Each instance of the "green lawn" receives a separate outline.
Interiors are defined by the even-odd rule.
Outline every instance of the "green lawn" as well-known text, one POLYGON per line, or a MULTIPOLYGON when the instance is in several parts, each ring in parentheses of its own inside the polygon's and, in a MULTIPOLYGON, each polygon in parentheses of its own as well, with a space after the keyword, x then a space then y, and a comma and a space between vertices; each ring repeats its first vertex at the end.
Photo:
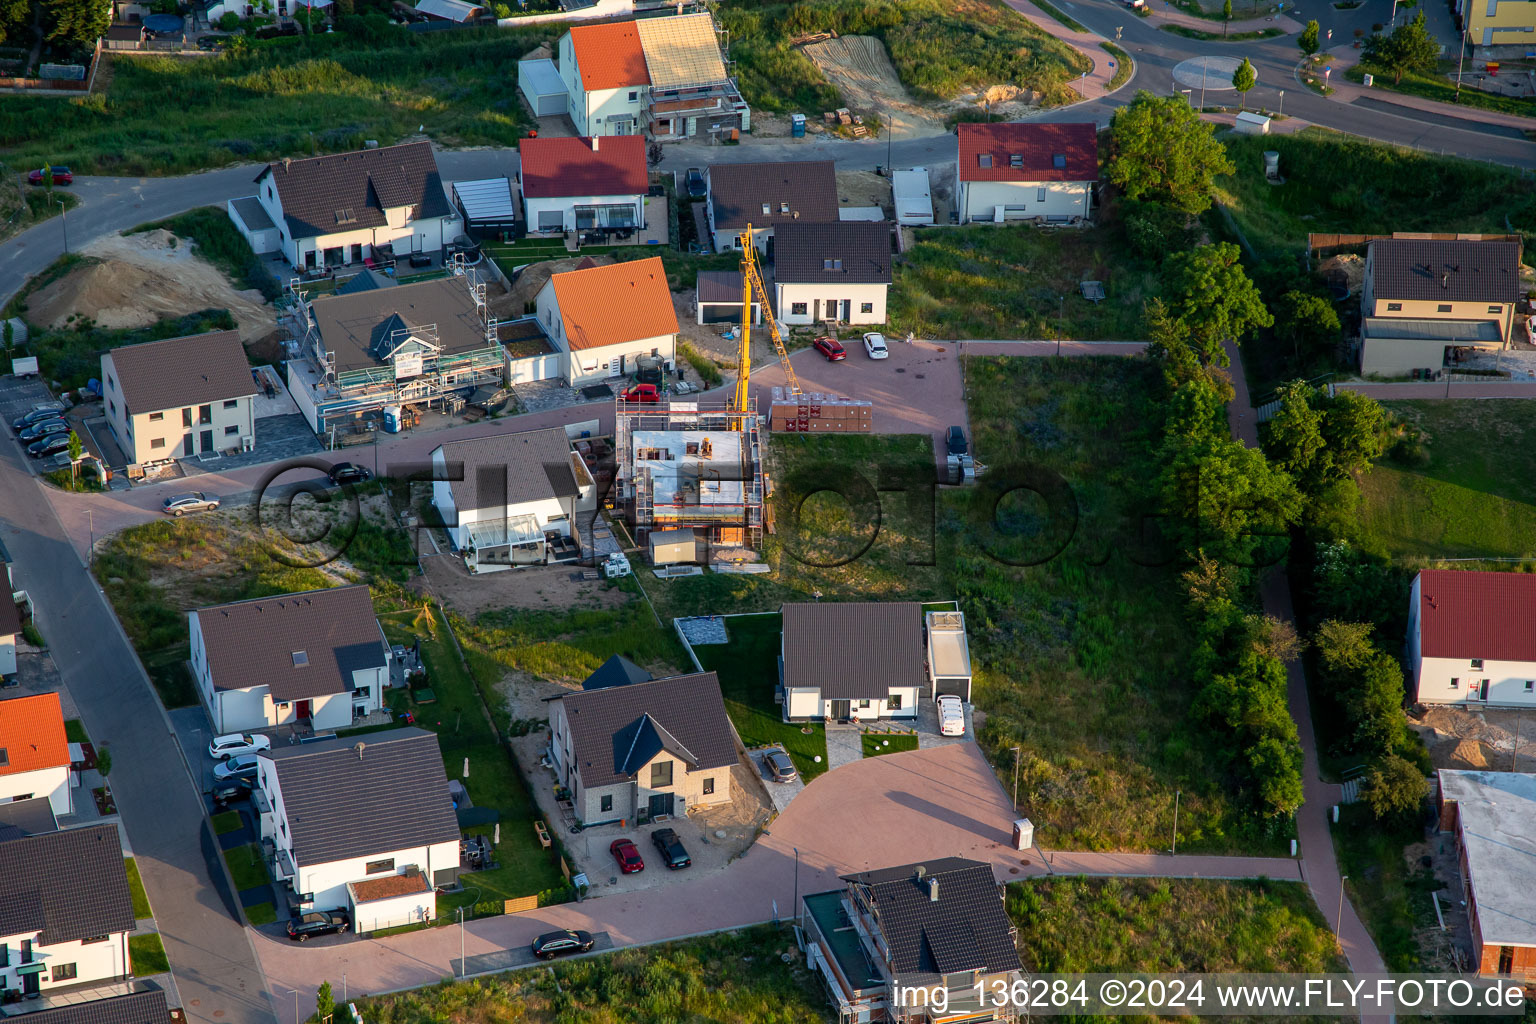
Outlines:
POLYGON ((250 925, 257 927, 273 923, 277 920, 276 908, 270 903, 263 902, 243 909, 247 920, 250 925))
POLYGON ((70 743, 86 743, 91 742, 81 719, 70 719, 65 721, 66 740, 70 743))
POLYGON ((1159 29, 1181 37, 1205 41, 1214 41, 1237 42, 1271 38, 1287 34, 1278 28, 1267 28, 1257 31, 1245 31, 1226 33, 1196 29, 1176 24, 1161 24, 1159 29))
POLYGON ((1415 935, 1418 930, 1435 928, 1436 920, 1430 892, 1441 887, 1430 872, 1404 859, 1405 848, 1422 840, 1422 831, 1415 821, 1377 822, 1364 804, 1342 806, 1340 825, 1330 827, 1341 873, 1346 876, 1350 900, 1370 932, 1390 971, 1405 972, 1437 969, 1423 961, 1415 935))
POLYGON ((152 916, 152 911, 135 858, 125 858, 125 868, 131 895, 135 919, 148 918, 152 916))
POLYGON ((861 739, 863 757, 870 757, 919 749, 917 735, 904 734, 865 733, 861 739))
POLYGON ((1458 63, 1453 59, 1442 60, 1434 73, 1409 72, 1404 74, 1400 82, 1393 82, 1393 73, 1364 58, 1359 63, 1344 70, 1345 77, 1356 83, 1362 82, 1364 73, 1374 74, 1374 88, 1450 104, 1458 101, 1461 105, 1536 118, 1536 102, 1529 98, 1506 96, 1483 91, 1474 84, 1481 73, 1474 71, 1471 62, 1464 68, 1463 85, 1458 98, 1454 76, 1458 63))
POLYGON ((890 299, 890 333, 945 339, 1050 339, 1133 340, 1142 337, 1141 320, 1144 301, 1158 293, 1157 267, 1135 259, 1117 222, 1088 228, 1043 230, 1024 225, 985 225, 917 230, 914 247, 896 260, 890 299), (1098 280, 1104 284, 1106 299, 1096 304, 1081 297, 1077 287, 1083 280, 1098 280))
POLYGON ((242 827, 242 821, 239 811, 229 810, 212 815, 210 820, 214 831, 216 835, 222 835, 237 831, 242 827))
POLYGON ((777 659, 781 644, 782 619, 778 613, 735 617, 726 620, 730 643, 723 645, 699 645, 694 650, 705 671, 716 671, 729 715, 744 745, 749 748, 780 743, 790 755, 803 779, 808 781, 828 768, 824 725, 817 723, 806 725, 782 722, 782 710, 774 699, 777 676, 777 659))
POLYGON ((224 857, 230 871, 233 883, 237 891, 256 887, 270 882, 271 878, 264 861, 260 846, 255 842, 223 851, 224 857))
POLYGON ((129 949, 132 973, 140 978, 155 974, 164 973, 169 970, 169 964, 160 935, 156 933, 129 936, 129 949))

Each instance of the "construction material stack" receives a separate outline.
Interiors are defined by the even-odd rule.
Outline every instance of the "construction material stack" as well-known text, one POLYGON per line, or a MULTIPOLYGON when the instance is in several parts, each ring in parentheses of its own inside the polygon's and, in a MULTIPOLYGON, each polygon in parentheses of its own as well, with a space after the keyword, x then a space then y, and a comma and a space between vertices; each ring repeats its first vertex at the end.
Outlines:
POLYGON ((776 432, 822 433, 827 432, 872 433, 872 403, 838 395, 815 392, 804 392, 797 396, 786 387, 773 387, 770 411, 770 429, 776 432))

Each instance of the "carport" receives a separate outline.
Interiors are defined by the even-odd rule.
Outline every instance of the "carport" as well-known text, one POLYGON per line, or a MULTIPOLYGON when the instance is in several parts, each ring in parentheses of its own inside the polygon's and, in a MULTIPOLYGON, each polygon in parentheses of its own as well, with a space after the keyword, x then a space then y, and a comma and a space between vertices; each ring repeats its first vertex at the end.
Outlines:
MULTIPOLYGON (((696 314, 699 325, 741 322, 743 283, 740 271, 700 271, 697 276, 696 314)), ((752 306, 753 325, 762 324, 762 304, 754 299, 752 306)))
POLYGON ((473 239, 508 237, 514 231, 515 208, 512 198, 510 181, 505 177, 455 182, 450 184, 456 205, 464 219, 466 233, 473 239))
POLYGON ((520 60, 518 67, 518 86, 535 117, 556 116, 566 113, 568 104, 566 87, 554 62, 550 59, 520 60))

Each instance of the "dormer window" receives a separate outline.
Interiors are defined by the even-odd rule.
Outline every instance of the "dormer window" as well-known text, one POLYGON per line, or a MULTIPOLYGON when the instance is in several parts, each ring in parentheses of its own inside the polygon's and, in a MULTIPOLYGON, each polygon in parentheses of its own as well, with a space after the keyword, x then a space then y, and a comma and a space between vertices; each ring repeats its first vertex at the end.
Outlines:
POLYGON ((336 224, 341 225, 345 225, 354 224, 358 221, 354 210, 350 208, 346 208, 335 211, 336 224))
POLYGON ((992 168, 992 158, 991 154, 978 154, 978 166, 981 168, 992 168))
POLYGON ((1066 163, 1065 155, 1057 153, 1052 155, 1052 165, 1054 169, 1060 170, 1065 169, 1066 163))
POLYGON ((790 210, 789 204, 786 202, 780 202, 780 214, 788 214, 790 210))
POLYGON ((763 215, 770 215, 772 210, 771 204, 766 202, 762 204, 762 211, 763 215))
POLYGON ((1023 164, 1023 159, 1021 154, 1010 154, 1009 164, 1011 168, 1022 168, 1023 164))
POLYGON ((823 259, 823 270, 842 270, 842 259, 823 259))
POLYGON ((292 661, 295 668, 308 667, 309 661, 306 651, 296 651, 292 653, 292 661))

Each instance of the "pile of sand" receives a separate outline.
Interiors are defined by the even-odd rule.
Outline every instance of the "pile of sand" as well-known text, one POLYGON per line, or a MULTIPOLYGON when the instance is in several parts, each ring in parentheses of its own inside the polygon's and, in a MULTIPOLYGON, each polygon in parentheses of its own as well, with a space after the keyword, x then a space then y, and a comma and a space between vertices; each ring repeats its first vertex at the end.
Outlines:
MULTIPOLYGON (((943 114, 916 102, 900 81, 881 40, 873 36, 850 35, 821 40, 804 46, 803 51, 841 94, 845 105, 856 113, 876 116, 891 124, 899 137, 906 138, 942 134, 946 131, 943 114)), ((808 112, 808 118, 817 119, 819 112, 808 112)))
POLYGON ((1488 768, 1488 762, 1484 754, 1482 744, 1472 739, 1463 739, 1458 742, 1444 755, 1447 767, 1474 770, 1488 768))
MULTIPOLYGON (((583 261, 593 265, 606 265, 615 262, 610 256, 580 256, 531 264, 519 273, 505 302, 505 307, 511 315, 522 315, 524 309, 535 300, 539 292, 552 275, 577 269, 583 261)), ((500 304, 492 303, 493 308, 500 304)))

